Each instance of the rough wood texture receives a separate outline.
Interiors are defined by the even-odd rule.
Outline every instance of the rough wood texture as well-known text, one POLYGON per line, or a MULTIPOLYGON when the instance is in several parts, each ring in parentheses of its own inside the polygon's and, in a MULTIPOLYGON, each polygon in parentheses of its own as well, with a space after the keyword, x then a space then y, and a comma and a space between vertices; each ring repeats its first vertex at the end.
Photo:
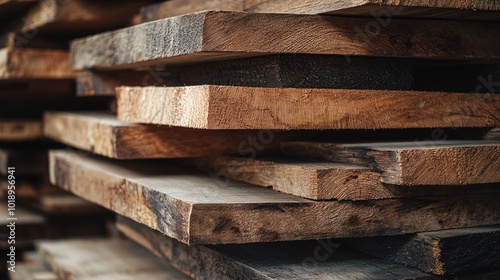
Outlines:
POLYGON ((391 184, 412 186, 421 185, 462 185, 500 182, 500 162, 497 158, 500 154, 500 143, 495 141, 439 141, 368 143, 342 144, 330 143, 286 142, 281 145, 282 152, 288 155, 312 159, 318 159, 347 164, 354 164, 367 167, 373 171, 380 173, 383 182, 391 184))
POLYGON ((147 123, 206 129, 366 129, 456 127, 494 127, 500 124, 500 95, 483 95, 477 94, 401 91, 324 89, 262 88, 218 86, 204 86, 178 87, 123 87, 117 89, 118 107, 118 119, 136 123, 147 123))
POLYGON ((414 267, 426 272, 433 273, 437 275, 453 274, 467 271, 497 268, 500 266, 500 254, 497 253, 500 249, 500 226, 493 226, 491 227, 471 228, 447 230, 432 232, 425 232, 414 235, 402 236, 396 236, 388 238, 381 237, 352 239, 347 241, 347 244, 359 250, 393 262, 402 264, 409 267, 414 267))
POLYGON ((37 33, 52 34, 70 34, 75 37, 85 34, 96 33, 125 26, 128 25, 134 15, 138 12, 140 8, 156 1, 99 1, 77 0, 40 0, 40 3, 30 10, 23 20, 20 30, 24 32, 32 32, 36 29, 37 33))
POLYGON ((494 23, 440 21, 424 20, 415 21, 397 20, 381 30, 377 36, 370 36, 355 28, 363 29, 374 19, 321 16, 307 16, 222 12, 204 12, 164 19, 110 32, 100 34, 74 41, 71 47, 73 66, 78 70, 95 68, 102 69, 136 68, 154 64, 197 63, 208 61, 276 54, 320 54, 366 56, 406 57, 442 59, 463 59, 467 60, 500 58, 500 48, 497 35, 500 31, 500 24, 494 23), (255 32, 255 30, 265 30, 265 32, 255 32))
POLYGON ((338 56, 316 55, 274 55, 262 57, 247 58, 173 67, 164 67, 152 68, 147 71, 84 72, 78 75, 77 86, 77 95, 115 95, 115 88, 122 86, 167 86, 204 85, 204 84, 217 85, 286 88, 332 88, 355 89, 392 89, 396 90, 409 89, 413 80, 413 60, 408 59, 361 57, 353 57, 348 60, 344 57, 338 56))
POLYGON ((284 194, 252 185, 214 178, 210 176, 159 162, 124 162, 80 156, 66 151, 50 151, 50 173, 51 182, 84 198, 160 231, 168 236, 188 244, 214 244, 243 243, 341 237, 390 235, 462 227, 489 225, 497 223, 500 217, 500 201, 497 194, 441 197, 429 197, 414 199, 398 199, 356 202, 317 202, 284 194))
POLYGON ((42 126, 41 121, 25 120, 8 121, 0 120, 0 141, 23 141, 39 139, 43 137, 42 126))
MULTIPOLYGON (((122 159, 163 158, 181 158, 228 154, 237 154, 241 151, 246 152, 248 147, 252 145, 252 140, 260 135, 257 131, 240 130, 236 131, 218 130, 203 130, 175 127, 133 124, 117 120, 115 116, 109 113, 87 112, 70 113, 66 112, 46 112, 44 120, 44 130, 45 136, 75 147, 101 155, 113 158, 122 159)), ((289 139, 304 138, 293 132, 282 132, 280 133, 273 133, 274 137, 269 142, 266 133, 266 145, 258 151, 264 153, 279 150, 279 142, 289 139)), ((262 146, 258 140, 256 151, 262 146)))
POLYGON ((5 49, 0 49, 0 79, 71 79, 75 77, 75 75, 70 65, 69 56, 67 51, 55 50, 21 49, 3 48, 5 49))
POLYGON ((273 190, 315 200, 364 200, 411 197, 446 195, 452 194, 459 195, 477 193, 491 193, 500 192, 499 184, 455 186, 437 186, 433 185, 412 187, 385 184, 381 182, 381 175, 365 167, 353 165, 323 162, 309 162, 283 158, 273 158, 249 159, 237 157, 223 156, 224 157, 186 159, 181 162, 205 171, 209 171, 226 176, 231 179, 266 187, 271 186, 273 190))
POLYGON ((48 264, 61 280, 99 280, 112 279, 131 280, 135 279, 168 280, 184 280, 191 279, 179 271, 163 260, 155 256, 146 250, 130 241, 124 240, 98 239, 82 240, 74 239, 76 240, 56 241, 44 241, 37 244, 38 250, 44 262, 48 264))
POLYGON ((499 20, 500 16, 496 11, 500 10, 500 6, 497 2, 488 0, 442 1, 414 0, 410 1, 392 0, 359 0, 337 1, 312 0, 307 1, 285 0, 222 0, 209 1, 199 0, 172 0, 146 7, 141 10, 141 18, 142 22, 207 10, 244 11, 271 13, 316 14, 325 13, 339 15, 355 15, 374 16, 379 15, 391 18, 395 16, 471 20, 499 20))
POLYGON ((340 279, 425 279, 430 276, 417 270, 403 267, 358 253, 330 240, 277 243, 251 244, 247 245, 200 246, 187 246, 163 235, 159 232, 125 218, 119 216, 117 224, 118 229, 129 238, 143 246, 155 254, 170 261, 174 266, 195 279, 253 279, 257 280, 270 279, 323 279, 327 280, 340 279), (322 261, 315 261, 313 255, 321 253, 322 261))

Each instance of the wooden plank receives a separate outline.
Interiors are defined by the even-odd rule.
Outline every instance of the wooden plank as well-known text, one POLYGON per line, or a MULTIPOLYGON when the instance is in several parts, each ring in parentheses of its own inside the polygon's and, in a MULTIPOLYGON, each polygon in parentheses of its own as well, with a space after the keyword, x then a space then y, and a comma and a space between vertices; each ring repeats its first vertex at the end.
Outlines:
POLYGON ((36 31, 38 33, 64 35, 71 34, 72 37, 77 37, 82 35, 96 33, 121 27, 128 25, 135 14, 138 13, 140 8, 146 5, 154 3, 156 1, 99 1, 77 0, 66 1, 54 0, 40 0, 39 4, 29 11, 23 19, 21 23, 20 30, 26 33, 36 31))
POLYGON ((207 246, 187 246, 156 231, 123 217, 118 216, 117 228, 125 235, 155 254, 170 261, 174 266, 195 279, 294 279, 418 279, 432 279, 432 277, 415 269, 407 268, 361 254, 331 240, 309 241, 239 245, 207 246), (318 256, 321 252, 321 261, 314 259, 315 251, 318 256))
POLYGON ((18 262, 21 260, 16 258, 17 264, 16 262, 15 272, 9 271, 9 276, 11 280, 60 280, 55 273, 54 273, 43 264, 38 254, 34 252, 24 252, 22 255, 22 262, 18 262))
POLYGON ((11 280, 59 280, 56 274, 49 270, 42 264, 38 265, 29 265, 23 263, 19 264, 16 264, 15 272, 9 272, 9 276, 11 280))
POLYGON ((75 75, 70 65, 69 56, 67 51, 55 50, 20 49, 13 49, 5 48, 0 50, 0 79, 4 80, 9 79, 71 79, 75 77, 75 75))
POLYGON ((450 1, 439 1, 435 2, 422 0, 418 1, 353 0, 345 1, 332 1, 316 0, 301 2, 290 0, 220 0, 213 1, 192 0, 172 0, 146 7, 141 10, 141 18, 142 22, 207 10, 246 11, 268 13, 318 14, 351 15, 375 16, 379 15, 380 20, 389 20, 393 17, 414 17, 467 20, 499 20, 500 16, 496 11, 500 10, 498 3, 486 0, 450 1))
POLYGON ((8 176, 8 167, 16 167, 16 174, 21 175, 32 175, 36 176, 43 175, 47 174, 47 164, 48 160, 47 155, 47 151, 35 148, 29 148, 21 150, 11 149, 7 149, 0 147, 0 175, 8 176))
POLYGON ((46 112, 44 120, 44 134, 48 137, 72 146, 101 155, 113 158, 122 159, 163 158, 184 158, 226 154, 238 154, 249 151, 247 150, 256 145, 255 152, 266 154, 279 149, 279 142, 289 139, 303 138, 296 132, 271 132, 271 140, 268 132, 262 132, 264 138, 260 138, 260 132, 245 130, 230 131, 232 130, 200 130, 176 127, 149 125, 138 125, 117 120, 115 116, 109 113, 97 112, 46 112))
POLYGON ((388 238, 381 237, 352 239, 348 240, 346 244, 359 250, 392 262, 398 263, 408 267, 414 267, 426 272, 438 275, 445 275, 454 274, 462 272, 498 268, 500 265, 500 255, 497 253, 500 249, 500 245, 498 241, 500 237, 500 226, 494 226, 490 227, 468 228, 419 233, 415 235, 401 236, 395 236, 388 238))
POLYGON ((87 280, 94 279, 98 280, 111 279, 117 279, 130 280, 134 279, 169 280, 181 280, 190 279, 168 263, 130 241, 125 240, 99 239, 80 240, 74 239, 75 240, 57 241, 46 241, 37 243, 38 251, 42 258, 62 280, 70 279, 81 280, 87 280))
POLYGON ((475 141, 458 140, 454 141, 425 141, 403 142, 368 143, 341 144, 335 143, 289 142, 282 143, 281 148, 282 152, 288 155, 306 158, 324 160, 347 164, 354 164, 367 167, 371 170, 380 173, 382 181, 386 183, 409 186, 424 185, 462 185, 500 182, 500 162, 497 158, 500 154, 500 143, 495 141, 475 141))
POLYGON ((315 200, 366 200, 396 198, 445 195, 453 194, 458 195, 477 193, 491 193, 500 192, 497 185, 438 186, 432 185, 412 187, 392 185, 382 183, 380 174, 362 166, 324 162, 310 162, 284 158, 261 158, 257 159, 225 156, 220 157, 185 159, 182 163, 194 166, 203 171, 208 171, 236 180, 264 187, 272 187, 273 190, 315 200))
POLYGON ((22 120, 8 121, 0 120, 0 141, 21 141, 34 140, 39 139, 43 137, 42 126, 41 121, 33 120, 22 120))
MULTIPOLYGON (((23 178, 16 181, 16 197, 19 198, 18 203, 19 205, 23 205, 26 203, 32 203, 36 199, 44 196, 45 195, 49 195, 65 193, 63 190, 50 184, 49 182, 37 182, 23 178)), ((8 187, 7 178, 1 178, 0 187, 0 197, 6 199, 8 194, 8 187)))
POLYGON ((190 63, 276 54, 309 54, 400 57, 467 60, 486 59, 499 59, 500 46, 497 35, 500 31, 500 24, 494 23, 418 20, 420 21, 395 20, 376 36, 370 36, 357 29, 366 27, 374 19, 339 17, 221 12, 203 12, 159 20, 111 32, 103 33, 74 41, 71 47, 71 54, 74 68, 78 70, 95 68, 102 69, 138 68, 156 64, 173 64, 190 63), (266 30, 266 32, 255 32, 255 30, 266 30))
POLYGON ((188 244, 215 244, 244 243, 342 237, 390 235, 442 229, 489 225, 497 223, 500 216, 500 201, 497 194, 381 200, 361 202, 340 201, 326 201, 318 202, 276 192, 272 190, 220 178, 170 165, 165 162, 125 162, 101 158, 83 157, 67 151, 50 151, 51 182, 68 191, 160 231, 168 236, 188 244))
POLYGON ((496 127, 500 121, 500 95, 405 91, 319 89, 265 88, 220 86, 205 85, 186 87, 122 87, 117 89, 118 107, 118 119, 136 123, 150 123, 204 129, 368 129, 458 127, 496 127))
POLYGON ((331 88, 354 89, 409 89, 413 81, 413 60, 408 59, 365 57, 353 57, 348 60, 339 56, 315 55, 271 55, 271 56, 247 58, 173 67, 158 67, 158 69, 151 68, 146 71, 134 71, 94 72, 86 71, 78 75, 77 86, 77 95, 115 95, 115 88, 122 86, 172 86, 195 85, 225 85, 259 87, 292 88, 331 88))

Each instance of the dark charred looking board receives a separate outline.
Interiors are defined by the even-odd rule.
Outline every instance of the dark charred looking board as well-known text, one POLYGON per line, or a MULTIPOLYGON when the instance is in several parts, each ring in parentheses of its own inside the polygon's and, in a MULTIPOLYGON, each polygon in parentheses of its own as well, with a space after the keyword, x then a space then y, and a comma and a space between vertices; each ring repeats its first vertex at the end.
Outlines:
POLYGON ((433 279, 435 278, 415 269, 407 268, 362 254, 339 244, 332 240, 306 241, 218 246, 188 246, 163 235, 159 232, 118 215, 117 228, 126 236, 138 243, 156 255, 168 260, 174 266, 195 279, 253 279, 257 280, 282 279, 331 279, 433 279), (319 260, 314 258, 314 256, 320 256, 319 260))
POLYGON ((354 202, 346 201, 313 201, 238 182, 217 180, 214 176, 185 169, 163 162, 126 162, 80 155, 67 151, 50 151, 50 178, 52 183, 81 197, 144 224, 186 244, 220 244, 302 240, 339 237, 383 236, 455 228, 491 225, 497 223, 500 217, 500 201, 497 194, 413 198, 354 202))
POLYGON ((174 67, 150 67, 144 71, 84 72, 79 75, 77 81, 77 95, 115 95, 115 88, 121 86, 168 86, 201 85, 206 84, 219 85, 282 88, 333 88, 356 89, 390 89, 397 90, 410 89, 413 79, 413 60, 409 59, 364 57, 352 57, 321 55, 271 55, 269 56, 237 59, 174 67))
POLYGON ((315 0, 302 1, 290 0, 222 0, 209 1, 197 0, 171 0, 144 8, 141 12, 141 18, 143 22, 190 13, 208 10, 244 11, 270 13, 315 14, 353 15, 370 16, 377 18, 382 24, 390 22, 392 17, 411 17, 455 19, 462 20, 499 20, 500 16, 496 11, 500 10, 500 3, 491 0, 441 1, 411 0, 407 1, 395 0, 357 0, 337 1, 315 0))
POLYGON ((425 232, 414 235, 394 236, 387 238, 381 237, 349 239, 344 243, 359 250, 384 259, 410 267, 414 267, 426 272, 441 275, 445 275, 474 270, 482 270, 500 267, 500 254, 497 253, 500 249, 500 226, 493 226, 487 227, 456 229, 431 232, 425 232))
POLYGON ((171 87, 122 87, 117 89, 118 119, 130 122, 168 125, 204 129, 363 129, 469 127, 497 127, 500 122, 500 95, 490 94, 452 93, 417 91, 359 90, 335 89, 265 88, 205 85, 205 86, 171 87))
POLYGON ((474 60, 492 60, 500 58, 500 46, 499 42, 500 24, 496 23, 419 20, 394 20, 375 37, 355 30, 362 28, 374 20, 369 18, 358 18, 319 16, 222 12, 202 12, 164 19, 110 32, 103 33, 74 41, 71 46, 72 59, 74 68, 78 70, 89 69, 133 69, 158 64, 202 63, 200 62, 276 54, 310 54, 360 56, 407 57, 441 59, 474 60))
POLYGON ((494 141, 467 141, 457 140, 455 141, 425 141, 403 142, 368 143, 341 144, 331 143, 283 142, 281 146, 282 152, 291 156, 364 166, 375 172, 380 173, 382 182, 391 184, 412 186, 421 185, 461 185, 500 182, 500 162, 498 158, 500 154, 500 142, 494 141))

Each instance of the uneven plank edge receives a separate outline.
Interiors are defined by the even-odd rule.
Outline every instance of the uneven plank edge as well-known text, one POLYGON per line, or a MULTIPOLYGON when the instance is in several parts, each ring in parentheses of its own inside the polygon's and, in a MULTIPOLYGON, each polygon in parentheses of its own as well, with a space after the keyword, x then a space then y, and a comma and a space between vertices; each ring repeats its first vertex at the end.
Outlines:
MULTIPOLYGON (((254 131, 240 130, 236 131, 206 130, 201 130, 177 127, 149 125, 140 125, 117 120, 115 116, 108 113, 96 112, 46 112, 44 116, 44 134, 48 137, 72 146, 101 155, 113 158, 122 159, 159 158, 186 158, 225 154, 237 154, 241 149, 242 143, 247 143, 259 133, 254 131)), ((274 134, 273 141, 269 142, 261 152, 279 149, 279 141, 294 138, 299 133, 287 132, 274 134)))
POLYGON ((74 41, 70 47, 74 69, 134 68, 154 64, 169 64, 206 61, 274 54, 315 54, 429 58, 436 59, 500 59, 500 48, 497 35, 500 31, 500 24, 492 23, 421 20, 392 20, 390 25, 383 28, 377 36, 371 36, 364 33, 364 28, 375 21, 369 18, 355 18, 324 16, 270 14, 224 12, 212 12, 208 11, 164 19, 110 32, 103 33, 74 41))
POLYGON ((326 13, 331 14, 347 15, 384 16, 390 18, 396 16, 401 16, 435 18, 450 18, 462 20, 499 20, 499 14, 494 12, 499 10, 500 6, 494 2, 489 0, 447 1, 437 1, 419 0, 415 1, 371 0, 334 1, 312 0, 305 2, 298 2, 294 0, 217 0, 213 1, 191 0, 170 0, 144 8, 141 12, 143 22, 195 12, 207 10, 246 11, 266 13, 316 14, 326 13))
POLYGON ((178 87, 122 87, 117 89, 118 107, 118 119, 136 123, 148 123, 206 129, 379 129, 404 128, 465 127, 494 127, 500 125, 500 95, 405 91, 363 90, 320 89, 265 88, 219 86, 204 86, 178 87))
POLYGON ((80 156, 67 151, 50 151, 50 178, 52 183, 75 194, 159 231, 186 244, 215 244, 244 243, 342 237, 393 235, 435 230, 496 224, 500 218, 500 201, 497 194, 421 198, 415 199, 396 199, 356 202, 345 202, 333 201, 317 202, 275 192, 271 190, 236 182, 221 185, 208 176, 164 164, 130 163, 80 156))

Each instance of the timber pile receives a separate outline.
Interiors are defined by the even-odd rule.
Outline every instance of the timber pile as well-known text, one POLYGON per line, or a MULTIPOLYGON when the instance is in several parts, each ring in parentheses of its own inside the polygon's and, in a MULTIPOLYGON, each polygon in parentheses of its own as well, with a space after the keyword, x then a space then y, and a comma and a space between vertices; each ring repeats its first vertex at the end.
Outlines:
MULTIPOLYGON (((36 262, 20 266, 23 275, 11 273, 13 279, 33 279, 38 272, 52 279, 189 279, 432 279, 436 278, 471 279, 498 278, 500 274, 500 96, 496 93, 500 88, 500 4, 491 0, 435 1, 218 0, 214 1, 189 0, 100 2, 87 0, 43 1, 0 1, 0 14, 8 9, 18 14, 5 20, 4 49, 0 54, 1 100, 9 100, 0 137, 9 142, 47 137, 69 147, 46 145, 36 151, 50 150, 46 156, 24 151, 26 146, 6 146, 0 157, 3 167, 38 161, 41 171, 28 164, 23 171, 48 173, 53 186, 117 213, 116 229, 127 238, 39 242, 36 262), (26 97, 41 101, 26 110, 26 97), (38 30, 33 38, 26 39, 26 32, 38 30)), ((62 201, 38 199, 39 211, 62 201)), ((32 228, 42 225, 44 220, 33 218, 32 228)), ((34 195, 26 186, 26 196, 34 195)))

